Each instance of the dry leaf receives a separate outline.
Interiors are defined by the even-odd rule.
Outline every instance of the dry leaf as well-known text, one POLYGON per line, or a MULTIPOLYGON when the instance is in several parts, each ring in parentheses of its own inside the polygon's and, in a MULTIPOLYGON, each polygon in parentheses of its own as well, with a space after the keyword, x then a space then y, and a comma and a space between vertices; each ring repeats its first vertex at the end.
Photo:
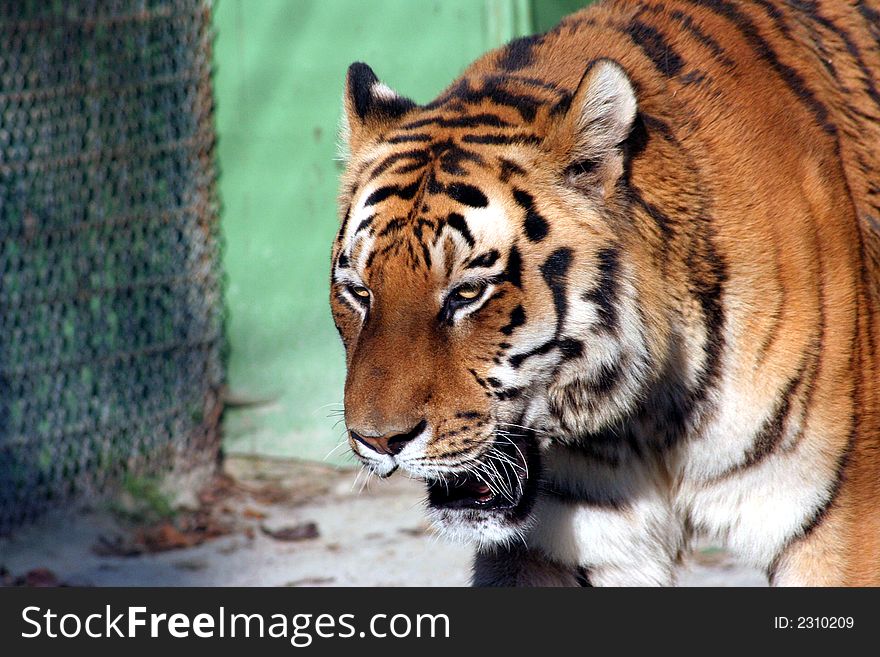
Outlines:
POLYGON ((276 540, 293 542, 314 539, 320 536, 317 524, 314 522, 306 522, 291 526, 275 529, 271 529, 263 525, 261 529, 263 533, 276 540))

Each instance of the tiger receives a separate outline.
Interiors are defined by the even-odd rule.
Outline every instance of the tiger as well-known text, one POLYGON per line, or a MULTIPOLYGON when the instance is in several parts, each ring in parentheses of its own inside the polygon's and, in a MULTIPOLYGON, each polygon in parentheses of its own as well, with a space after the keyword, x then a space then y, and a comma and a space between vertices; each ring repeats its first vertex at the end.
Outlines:
POLYGON ((331 253, 330 306, 345 352, 344 417, 348 446, 369 472, 383 479, 398 469, 423 483, 428 518, 441 534, 473 546, 473 586, 674 586, 679 566, 700 541, 709 540, 765 573, 771 586, 880 586, 880 33, 879 0, 604 0, 569 16, 546 33, 519 38, 478 58, 432 102, 421 105, 389 88, 364 62, 350 65, 344 86, 341 140, 345 161, 339 193, 339 222, 331 253))

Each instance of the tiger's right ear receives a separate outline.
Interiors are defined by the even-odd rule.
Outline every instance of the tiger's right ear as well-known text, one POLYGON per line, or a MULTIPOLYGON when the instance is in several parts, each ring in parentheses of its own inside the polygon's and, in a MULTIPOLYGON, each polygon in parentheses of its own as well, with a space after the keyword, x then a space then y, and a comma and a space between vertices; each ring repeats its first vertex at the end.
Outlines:
POLYGON ((344 99, 343 121, 340 132, 340 142, 344 151, 343 158, 347 159, 350 154, 356 152, 382 130, 391 127, 406 114, 417 107, 415 102, 398 94, 379 80, 371 68, 364 63, 355 62, 348 69, 344 99))
POLYGON ((624 155, 622 146, 634 125, 638 110, 635 90, 627 74, 615 61, 600 58, 594 62, 584 74, 565 113, 550 130, 548 140, 550 148, 563 161, 564 175, 569 185, 589 194, 608 195, 624 171, 624 155))

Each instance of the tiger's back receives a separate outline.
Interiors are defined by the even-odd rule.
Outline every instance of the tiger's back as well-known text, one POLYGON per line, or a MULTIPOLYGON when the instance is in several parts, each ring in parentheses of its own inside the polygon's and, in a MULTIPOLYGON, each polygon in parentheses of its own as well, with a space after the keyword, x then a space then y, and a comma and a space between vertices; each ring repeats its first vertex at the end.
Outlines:
POLYGON ((695 533, 712 535, 767 572, 774 583, 880 584, 880 219, 880 4, 873 1, 726 0, 642 2, 606 1, 572 16, 546 34, 520 39, 479 59, 433 103, 420 107, 350 72, 348 100, 352 156, 343 186, 344 221, 333 250, 337 284, 354 269, 371 305, 353 319, 342 287, 334 290, 334 311, 349 354, 345 412, 355 451, 370 463, 371 433, 409 437, 399 453, 381 455, 430 481, 445 470, 420 470, 427 459, 448 464, 453 454, 492 453, 485 445, 505 434, 541 478, 494 473, 501 481, 519 479, 519 499, 503 519, 438 501, 435 517, 461 535, 458 524, 476 524, 482 540, 510 525, 529 547, 481 551, 475 580, 485 584, 586 580, 601 584, 668 582, 674 565, 695 533), (426 333, 383 299, 382 284, 405 290, 416 279, 455 279, 460 258, 498 268, 474 317, 503 316, 493 328, 458 311, 426 333), (392 344, 424 354, 429 371, 393 375, 392 344), (398 402, 370 395, 383 371, 398 402), (468 211, 430 214, 450 199, 468 211), (637 109, 631 106, 615 69, 625 73, 637 109), (503 228, 486 228, 491 214, 510 218, 503 228), (400 425, 422 427, 421 433, 387 433, 400 425))

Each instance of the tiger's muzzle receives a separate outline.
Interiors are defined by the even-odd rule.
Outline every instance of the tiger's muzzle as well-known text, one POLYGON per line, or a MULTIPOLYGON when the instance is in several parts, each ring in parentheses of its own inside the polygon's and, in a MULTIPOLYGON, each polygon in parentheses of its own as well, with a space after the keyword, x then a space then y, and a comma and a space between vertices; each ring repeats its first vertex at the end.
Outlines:
POLYGON ((504 439, 497 437, 489 447, 479 456, 462 464, 462 469, 453 474, 434 479, 427 479, 428 505, 435 509, 454 509, 503 512, 516 509, 526 496, 527 491, 536 475, 535 451, 527 437, 506 435, 504 439))
POLYGON ((534 433, 495 430, 478 452, 459 455, 457 461, 442 455, 426 456, 426 448, 433 438, 433 429, 422 420, 408 431, 391 431, 380 434, 376 431, 349 429, 352 447, 360 458, 374 473, 383 478, 389 476, 399 468, 412 477, 424 480, 426 487, 428 512, 438 530, 443 534, 466 541, 491 542, 507 541, 522 528, 527 521, 537 496, 540 467, 539 449, 534 433))

